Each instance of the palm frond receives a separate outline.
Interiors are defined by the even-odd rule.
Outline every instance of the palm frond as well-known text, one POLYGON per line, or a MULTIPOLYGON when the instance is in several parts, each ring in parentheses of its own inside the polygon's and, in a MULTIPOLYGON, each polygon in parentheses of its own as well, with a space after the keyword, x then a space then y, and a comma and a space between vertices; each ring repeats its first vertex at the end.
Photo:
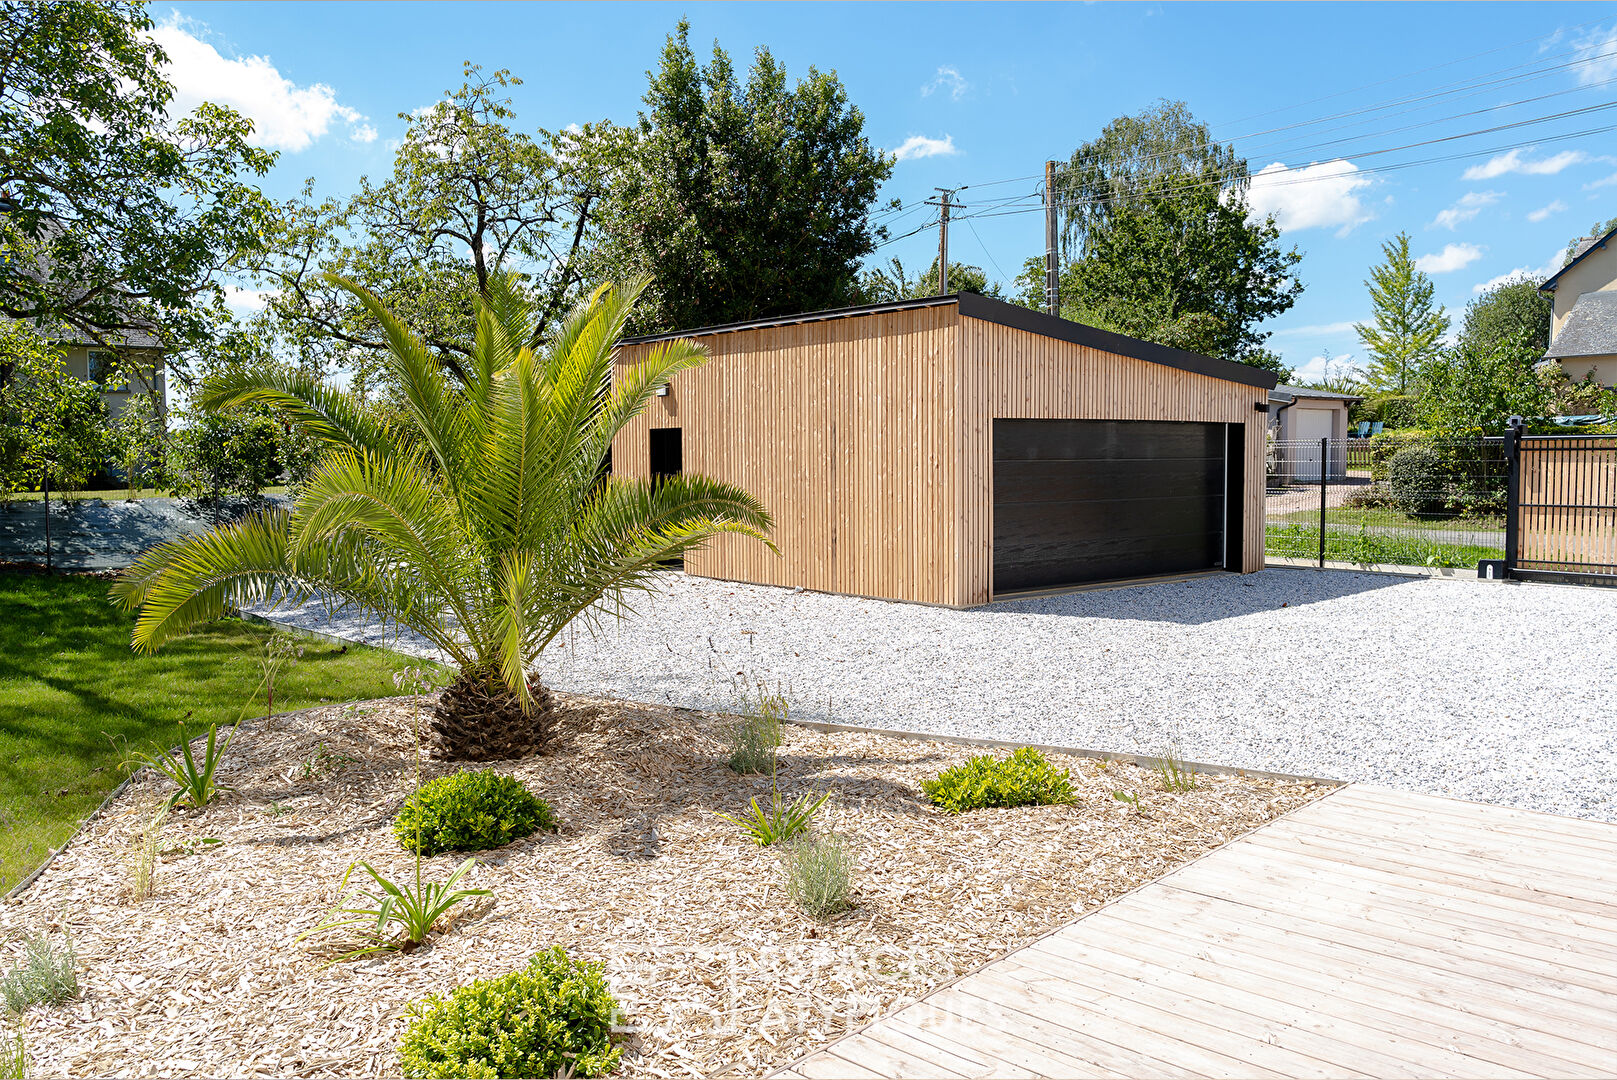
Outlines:
POLYGON ((394 436, 385 421, 367 409, 358 397, 315 378, 271 366, 264 366, 222 374, 205 385, 193 400, 203 411, 216 412, 247 404, 267 405, 298 429, 329 444, 387 454, 394 451, 394 436))

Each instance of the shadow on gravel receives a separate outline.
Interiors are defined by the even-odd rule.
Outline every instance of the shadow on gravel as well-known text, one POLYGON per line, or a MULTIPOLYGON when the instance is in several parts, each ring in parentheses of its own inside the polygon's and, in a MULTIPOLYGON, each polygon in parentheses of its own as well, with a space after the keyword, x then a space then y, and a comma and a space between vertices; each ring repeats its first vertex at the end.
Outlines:
POLYGON ((985 614, 1029 614, 1197 625, 1259 613, 1333 600, 1387 588, 1407 587, 1423 579, 1350 571, 1272 568, 1249 575, 1231 574, 998 602, 980 610, 985 614))

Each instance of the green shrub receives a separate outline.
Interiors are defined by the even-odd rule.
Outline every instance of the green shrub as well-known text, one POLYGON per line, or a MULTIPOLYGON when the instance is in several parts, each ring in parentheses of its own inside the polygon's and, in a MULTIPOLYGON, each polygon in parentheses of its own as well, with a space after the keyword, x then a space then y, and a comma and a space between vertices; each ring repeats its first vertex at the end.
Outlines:
POLYGON ((445 851, 480 851, 499 847, 540 830, 555 830, 556 824, 549 806, 532 794, 519 780, 488 770, 460 772, 428 782, 406 801, 394 822, 394 833, 405 850, 416 851, 419 836, 419 854, 432 855, 445 851))
POLYGON ((730 768, 740 774, 773 773, 777 752, 782 743, 782 725, 788 714, 788 703, 783 695, 760 690, 756 703, 748 696, 743 695, 736 720, 722 731, 728 747, 727 761, 730 768))
POLYGON ((932 803, 952 813, 975 809, 1071 803, 1074 799, 1068 771, 1055 769, 1037 749, 1023 747, 1004 760, 987 754, 974 756, 963 765, 945 770, 936 779, 923 781, 922 789, 932 803))
POLYGON ((1448 473, 1441 456, 1436 450, 1425 446, 1411 446, 1401 450, 1389 461, 1387 471, 1387 485, 1389 501, 1393 507, 1410 514, 1434 514, 1444 509, 1448 495, 1448 473))
POLYGON ((1391 458, 1404 449, 1429 442, 1432 437, 1432 433, 1422 430, 1406 430, 1402 431, 1387 431, 1370 439, 1370 467, 1372 481, 1383 481, 1387 480, 1387 471, 1391 458))
POLYGON ((850 908, 851 875, 854 863, 853 855, 841 838, 834 835, 800 839, 787 850, 783 860, 786 873, 788 892, 807 914, 817 919, 823 919, 850 908))
POLYGON ((408 1007, 411 1022, 399 1050, 405 1076, 430 1078, 599 1076, 614 1070, 622 1052, 609 1041, 617 1008, 599 964, 571 960, 562 948, 554 948, 533 957, 524 969, 457 987, 447 997, 434 993, 408 1007))
POLYGON ((1412 426, 1417 422, 1418 398, 1414 395, 1389 393, 1369 396, 1350 410, 1350 421, 1356 423, 1360 421, 1381 422, 1388 428, 1403 428, 1412 426))
POLYGON ((19 1013, 36 1004, 56 1005, 78 996, 79 988, 76 972, 76 957, 70 940, 59 952, 44 934, 31 934, 26 937, 24 957, 0 979, 0 994, 10 1012, 19 1013))

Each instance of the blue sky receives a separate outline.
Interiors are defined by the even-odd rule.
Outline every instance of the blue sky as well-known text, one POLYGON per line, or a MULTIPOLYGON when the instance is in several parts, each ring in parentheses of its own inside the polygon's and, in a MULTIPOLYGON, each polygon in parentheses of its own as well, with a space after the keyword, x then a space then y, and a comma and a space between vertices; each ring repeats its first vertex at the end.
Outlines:
MULTIPOLYGON (((463 60, 513 71, 526 81, 512 92, 520 124, 551 128, 603 119, 631 122, 663 40, 683 14, 701 53, 716 38, 740 64, 766 45, 795 77, 812 66, 837 70, 877 146, 903 153, 884 194, 918 204, 937 186, 966 187, 959 199, 982 216, 951 229, 951 256, 1005 280, 1043 247, 1041 214, 992 212, 1029 206, 1044 160, 1064 158, 1112 119, 1163 98, 1180 99, 1260 170, 1251 200, 1280 217, 1286 241, 1302 248, 1304 293, 1294 310, 1271 322, 1273 346, 1305 373, 1318 373, 1326 356, 1358 360, 1360 348, 1350 325, 1367 314, 1363 280, 1383 241, 1406 230, 1455 320, 1481 286, 1511 273, 1546 273, 1570 238, 1617 213, 1617 4, 684 4, 185 3, 153 6, 182 104, 208 98, 236 107, 257 120, 259 141, 282 152, 266 190, 284 198, 313 176, 319 194, 347 194, 362 175, 385 175, 406 113, 459 84, 463 60)), ((935 251, 936 229, 928 229, 879 252, 923 269, 935 251)), ((920 208, 892 221, 895 235, 927 222, 920 208)))

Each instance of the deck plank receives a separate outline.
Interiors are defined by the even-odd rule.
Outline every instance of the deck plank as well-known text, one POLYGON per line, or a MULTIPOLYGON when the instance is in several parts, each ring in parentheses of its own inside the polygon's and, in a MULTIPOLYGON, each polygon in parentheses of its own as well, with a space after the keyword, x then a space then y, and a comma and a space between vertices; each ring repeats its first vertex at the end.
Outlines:
POLYGON ((1391 791, 1349 787, 1294 812, 813 1053, 775 1075, 796 1077, 1150 1076, 1594 1077, 1617 1074, 1617 825, 1391 791))

